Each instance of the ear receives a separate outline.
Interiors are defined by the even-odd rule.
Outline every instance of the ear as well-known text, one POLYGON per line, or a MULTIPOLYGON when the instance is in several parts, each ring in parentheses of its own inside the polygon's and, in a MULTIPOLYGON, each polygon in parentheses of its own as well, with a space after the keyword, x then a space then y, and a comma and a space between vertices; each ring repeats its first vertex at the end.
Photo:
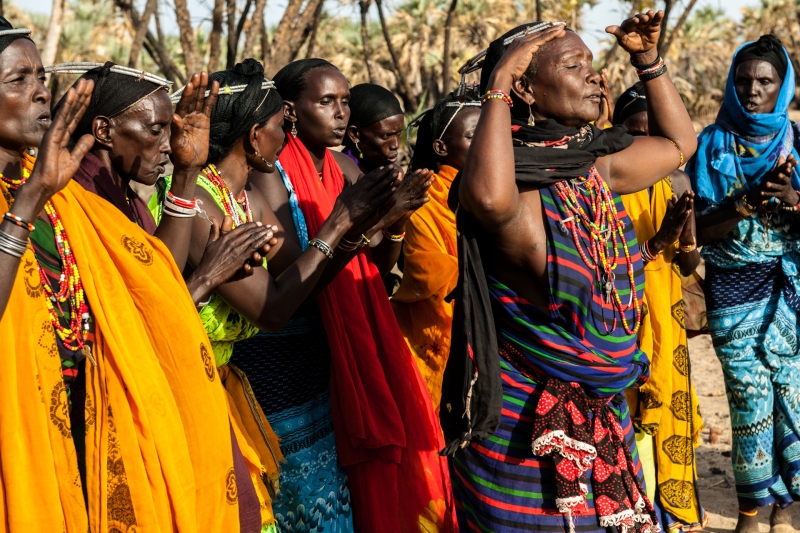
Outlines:
POLYGON ((535 101, 533 84, 530 82, 526 76, 522 76, 517 80, 512 83, 512 93, 520 100, 529 106, 534 104, 535 101))
POLYGON ((446 157, 448 152, 447 151, 447 147, 444 141, 440 139, 436 139, 433 143, 433 150, 437 156, 442 157, 446 157))
POLYGON ((112 141, 110 132, 111 128, 111 122, 109 118, 102 116, 97 116, 92 123, 92 133, 95 139, 95 142, 100 145, 107 148, 112 148, 112 141))
POLYGON ((285 121, 292 122, 297 122, 298 119, 294 102, 284 100, 284 117, 285 121))
POLYGON ((245 143, 245 151, 250 151, 255 152, 257 147, 257 142, 258 132, 260 125, 255 123, 250 129, 247 135, 247 143, 245 143))
POLYGON ((359 143, 360 141, 360 135, 357 127, 355 126, 349 126, 347 129, 347 134, 351 141, 355 144, 359 143))

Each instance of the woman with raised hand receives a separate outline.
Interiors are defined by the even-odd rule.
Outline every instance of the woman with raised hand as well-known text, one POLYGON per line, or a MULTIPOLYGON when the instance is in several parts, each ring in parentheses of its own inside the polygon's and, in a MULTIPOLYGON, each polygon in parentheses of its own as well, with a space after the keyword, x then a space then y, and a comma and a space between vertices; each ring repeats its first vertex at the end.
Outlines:
MULTIPOLYGON (((303 321, 274 340, 276 349, 296 357, 294 362, 281 364, 282 377, 274 374, 273 389, 280 387, 293 395, 274 395, 272 425, 286 427, 281 446, 296 452, 290 462, 297 475, 297 490, 284 496, 286 528, 324 513, 329 508, 351 510, 356 531, 400 531, 428 527, 432 530, 452 530, 448 481, 445 468, 437 454, 442 443, 425 387, 399 330, 372 257, 397 251, 382 244, 370 250, 367 246, 370 236, 409 216, 426 201, 431 172, 407 174, 394 192, 390 208, 357 237, 349 236, 340 241, 336 254, 344 258, 346 266, 322 291, 303 321), (333 449, 348 475, 335 478, 349 485, 349 492, 332 492, 316 480, 307 486, 304 473, 328 475, 333 449), (324 447, 315 444, 322 435, 326 438, 324 447), (318 431, 309 429, 309 420, 318 431)), ((284 100, 287 143, 279 158, 288 178, 286 185, 276 176, 261 176, 255 183, 265 194, 285 228, 295 228, 284 236, 298 250, 321 231, 323 222, 341 197, 367 179, 347 156, 329 149, 342 143, 348 122, 350 93, 346 78, 333 65, 319 58, 292 62, 276 74, 275 83, 284 100)), ((264 366, 245 345, 235 354, 233 362, 266 373, 278 366, 264 366)), ((390 235, 384 241, 399 248, 401 236, 390 235)), ((268 388, 259 399, 263 405, 270 401, 268 388)))
POLYGON ((413 121, 408 128, 418 125, 417 139, 410 166, 410 170, 425 169, 435 170, 434 182, 429 191, 430 201, 414 213, 406 225, 406 236, 403 246, 403 277, 399 288, 392 298, 392 304, 399 326, 414 356, 432 399, 434 408, 438 413, 442 378, 450 348, 450 334, 452 322, 453 303, 444 300, 455 287, 458 277, 458 265, 455 214, 448 206, 448 198, 453 181, 463 165, 481 113, 477 89, 464 87, 440 100, 435 106, 413 121))
POLYGON ((6 365, 0 379, 0 457, 3 490, 0 521, 9 532, 50 531, 77 532, 137 529, 156 532, 235 531, 238 527, 234 466, 224 393, 203 361, 209 343, 169 250, 104 200, 87 192, 71 179, 94 142, 90 135, 82 136, 69 150, 70 139, 91 99, 93 81, 80 80, 68 93, 50 128, 49 93, 44 83, 44 67, 27 30, 15 30, 0 17, 0 109, 5 119, 0 122, 1 212, 5 213, 0 229, 0 291, 5 309, 0 324, 6 365), (39 147, 36 162, 24 150, 39 147))
MULTIPOLYGON (((265 268, 255 268, 252 276, 220 285, 199 312, 212 343, 216 364, 228 382, 232 377, 248 383, 243 377, 246 372, 258 400, 279 437, 283 437, 283 426, 272 420, 271 402, 258 393, 265 387, 275 396, 281 393, 271 385, 271 374, 280 370, 265 363, 273 357, 271 344, 262 335, 255 339, 259 359, 264 362, 256 373, 244 365, 228 364, 237 344, 263 331, 278 331, 313 291, 318 290, 325 274, 340 267, 342 263, 333 256, 339 241, 351 232, 360 235, 361 227, 372 213, 390 199, 394 178, 388 170, 377 172, 363 182, 350 188, 338 200, 319 231, 304 250, 289 251, 295 243, 287 241, 282 225, 261 193, 248 184, 251 172, 276 173, 277 155, 284 142, 283 121, 283 100, 271 81, 265 79, 262 65, 253 59, 247 59, 232 70, 213 73, 208 79, 222 88, 211 114, 210 139, 208 163, 201 171, 198 181, 198 200, 211 218, 231 217, 235 225, 258 221, 273 229, 277 238, 266 258, 265 268)), ((277 438, 270 438, 270 462, 275 464, 270 481, 276 490, 273 506, 278 528, 283 530, 284 500, 297 492, 294 484, 301 473, 293 465, 285 440, 281 442, 288 463, 278 466, 280 459, 277 438), (282 469, 279 494, 277 474, 282 469)), ((209 222, 197 216, 190 241, 189 265, 194 265, 202 256, 209 233, 209 222)), ((157 219, 164 220, 169 205, 163 202, 171 190, 169 177, 155 199, 154 210, 157 219)), ((332 520, 337 524, 347 526, 346 518, 335 511, 332 520)), ((336 469, 336 454, 329 454, 329 469, 336 469)), ((290 357, 280 364, 299 364, 290 357)), ((304 503, 311 509, 316 498, 304 503)), ((338 492, 341 482, 331 489, 338 492)))

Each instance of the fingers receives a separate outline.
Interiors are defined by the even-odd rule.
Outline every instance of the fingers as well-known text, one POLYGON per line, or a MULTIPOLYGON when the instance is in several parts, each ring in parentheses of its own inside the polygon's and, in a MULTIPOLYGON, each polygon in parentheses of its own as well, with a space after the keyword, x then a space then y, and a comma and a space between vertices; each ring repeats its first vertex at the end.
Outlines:
POLYGON ((203 110, 204 115, 210 118, 215 105, 218 98, 219 90, 219 82, 215 80, 212 82, 209 96, 205 98, 203 110))
POLYGON ((205 100, 205 96, 206 88, 208 84, 208 72, 201 72, 199 78, 199 83, 196 90, 195 94, 193 110, 195 113, 199 113, 203 111, 205 100))
POLYGON ((89 134, 84 134, 75 145, 71 153, 72 160, 79 166, 84 157, 93 146, 95 141, 94 135, 89 134))
POLYGON ((193 106, 193 103, 196 96, 196 88, 200 81, 200 75, 196 72, 186 84, 182 93, 181 94, 181 98, 176 106, 175 113, 182 117, 190 113, 193 106))
POLYGON ((57 113, 50 131, 52 131, 53 139, 59 146, 64 147, 66 146, 72 133, 74 132, 89 104, 94 86, 94 82, 84 79, 80 79, 75 85, 68 90, 62 106, 57 113))
POLYGON ((212 221, 210 226, 208 243, 215 242, 220 238, 221 234, 219 226, 212 221))

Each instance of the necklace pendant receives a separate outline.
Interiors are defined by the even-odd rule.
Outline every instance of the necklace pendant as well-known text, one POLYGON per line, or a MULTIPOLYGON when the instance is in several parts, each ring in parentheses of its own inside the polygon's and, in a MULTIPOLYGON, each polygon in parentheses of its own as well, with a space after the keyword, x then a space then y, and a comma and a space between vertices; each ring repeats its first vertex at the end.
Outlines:
POLYGON ((83 345, 85 346, 81 349, 81 353, 91 362, 93 366, 97 366, 97 363, 91 352, 91 347, 88 345, 83 345))

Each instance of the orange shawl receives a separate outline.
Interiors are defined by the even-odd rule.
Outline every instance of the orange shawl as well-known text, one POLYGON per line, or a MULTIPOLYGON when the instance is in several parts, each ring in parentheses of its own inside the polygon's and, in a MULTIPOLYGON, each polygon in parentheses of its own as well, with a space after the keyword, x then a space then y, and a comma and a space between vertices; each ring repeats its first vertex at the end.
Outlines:
POLYGON ((436 412, 439 408, 443 374, 450 348, 450 340, 453 315, 453 303, 443 300, 455 288, 458 278, 458 260, 456 234, 455 213, 449 209, 447 202, 451 184, 458 171, 452 167, 442 165, 429 192, 430 200, 413 215, 406 226, 406 238, 403 246, 404 266, 402 282, 392 299, 392 305, 400 328, 412 352, 430 394, 436 412))
MULTIPOLYGON (((0 513, 0 531, 20 532, 104 533, 109 530, 159 532, 238 531, 238 513, 229 424, 224 391, 218 382, 208 339, 175 263, 165 245, 148 235, 107 202, 71 182, 51 199, 63 222, 75 256, 96 324, 95 367, 86 361, 86 448, 88 511, 85 507, 70 428, 60 360, 31 248, 23 255, 7 308, 0 322, 0 336, 4 344, 4 368, 0 375, 0 513)), ((0 200, 0 211, 7 211, 10 197, 0 200)))

